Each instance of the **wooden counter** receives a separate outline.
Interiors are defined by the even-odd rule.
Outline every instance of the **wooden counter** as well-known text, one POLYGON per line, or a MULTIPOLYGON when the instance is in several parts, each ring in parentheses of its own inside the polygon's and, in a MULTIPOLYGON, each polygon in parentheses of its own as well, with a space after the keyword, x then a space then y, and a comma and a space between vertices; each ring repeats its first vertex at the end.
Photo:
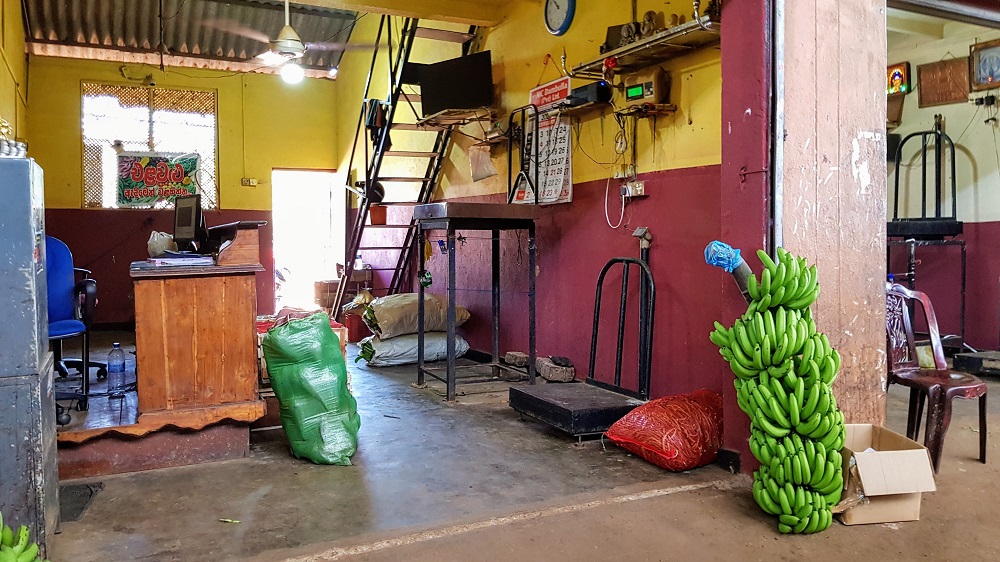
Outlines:
POLYGON ((257 396, 256 311, 255 273, 264 269, 258 264, 246 265, 185 267, 162 267, 131 270, 135 293, 138 401, 138 426, 169 425, 197 430, 222 419, 249 422, 263 416, 263 403, 257 396))

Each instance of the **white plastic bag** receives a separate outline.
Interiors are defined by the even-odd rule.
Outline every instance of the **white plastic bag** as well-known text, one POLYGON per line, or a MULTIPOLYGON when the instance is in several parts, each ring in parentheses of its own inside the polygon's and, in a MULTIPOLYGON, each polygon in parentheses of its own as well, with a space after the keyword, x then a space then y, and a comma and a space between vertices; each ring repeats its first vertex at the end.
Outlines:
MULTIPOLYGON (((382 340, 375 336, 369 336, 359 342, 361 350, 358 358, 364 358, 369 366, 380 367, 410 364, 417 364, 418 342, 418 334, 410 334, 382 340)), ((425 333, 424 344, 424 359, 427 363, 447 359, 447 334, 443 332, 431 332, 425 333)), ((469 350, 469 344, 461 336, 456 334, 456 358, 463 355, 469 350)))
POLYGON ((473 181, 479 181, 486 178, 498 175, 497 171, 491 160, 490 150, 490 146, 470 146, 469 151, 471 170, 471 174, 473 181))
POLYGON ((150 257, 157 257, 163 254, 167 251, 176 251, 177 247, 172 235, 167 233, 157 231, 153 231, 151 234, 147 244, 147 250, 150 257))

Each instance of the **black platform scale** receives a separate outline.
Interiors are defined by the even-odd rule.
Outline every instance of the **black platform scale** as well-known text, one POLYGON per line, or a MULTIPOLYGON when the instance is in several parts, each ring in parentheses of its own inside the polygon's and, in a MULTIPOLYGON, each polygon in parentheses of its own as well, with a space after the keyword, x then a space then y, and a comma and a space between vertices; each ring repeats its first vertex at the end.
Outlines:
POLYGON ((1000 351, 980 351, 982 352, 962 353, 957 353, 953 359, 953 370, 978 375, 1000 375, 1000 351))
POLYGON ((614 258, 605 265, 598 277, 588 376, 583 382, 537 384, 509 388, 509 405, 520 414, 529 416, 578 438, 603 433, 613 424, 649 398, 649 392, 655 291, 651 272, 645 260, 649 257, 644 249, 642 261, 631 258, 614 258), (614 383, 607 383, 594 378, 602 288, 605 276, 614 264, 622 264, 622 281, 614 383), (640 275, 638 388, 634 390, 621 387, 621 372, 630 264, 638 266, 640 275))
POLYGON ((957 219, 957 202, 955 146, 949 136, 943 132, 940 118, 936 117, 933 130, 914 132, 903 138, 897 147, 895 155, 894 200, 892 219, 887 222, 887 234, 889 238, 897 238, 923 240, 939 240, 960 235, 963 231, 963 223, 957 219), (920 217, 900 217, 900 202, 904 197, 900 191, 900 182, 904 175, 901 171, 903 148, 908 141, 920 139, 920 193, 921 213, 920 217), (942 180, 945 162, 950 163, 950 189, 946 195, 942 180), (950 200, 950 213, 944 210, 947 195, 950 200), (933 156, 933 160, 928 158, 929 150, 933 156), (934 208, 929 211, 928 206, 930 202, 934 208))

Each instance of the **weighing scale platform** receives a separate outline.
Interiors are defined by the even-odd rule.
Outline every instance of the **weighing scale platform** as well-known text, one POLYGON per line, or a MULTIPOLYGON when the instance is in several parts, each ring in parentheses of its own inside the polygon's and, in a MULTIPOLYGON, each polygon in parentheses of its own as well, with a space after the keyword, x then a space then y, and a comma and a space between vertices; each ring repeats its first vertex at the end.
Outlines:
POLYGON ((644 401, 582 382, 570 382, 511 387, 509 394, 509 405, 518 412, 537 419, 576 437, 600 434, 644 401))
POLYGON ((901 237, 907 239, 913 238, 918 240, 947 238, 956 236, 963 233, 963 223, 953 219, 921 218, 897 219, 887 222, 887 234, 890 238, 895 237, 901 237))
POLYGON ((981 374, 994 375, 1000 375, 1000 351, 982 351, 984 352, 966 353, 959 353, 954 356, 953 363, 953 370, 979 375, 981 374))

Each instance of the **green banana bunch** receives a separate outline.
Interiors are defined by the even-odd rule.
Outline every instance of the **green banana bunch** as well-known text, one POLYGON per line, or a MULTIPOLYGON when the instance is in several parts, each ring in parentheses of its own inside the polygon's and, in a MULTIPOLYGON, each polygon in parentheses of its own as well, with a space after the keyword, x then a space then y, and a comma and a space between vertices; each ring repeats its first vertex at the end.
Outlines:
POLYGON ((25 526, 21 524, 16 533, 7 525, 3 524, 3 517, 0 513, 0 562, 42 562, 38 556, 39 548, 37 543, 29 543, 30 537, 30 530, 25 526))
POLYGON ((751 301, 746 312, 728 328, 717 321, 709 336, 733 371, 738 405, 751 419, 750 451, 762 465, 754 474, 753 496, 764 512, 778 516, 778 530, 783 533, 813 533, 826 529, 832 522, 831 508, 840 501, 843 487, 843 460, 840 452, 845 438, 844 416, 837 406, 832 387, 841 366, 841 355, 831 345, 826 335, 817 331, 810 307, 819 295, 817 267, 779 248, 777 263, 761 250, 758 254, 765 268, 758 280, 754 274, 747 280, 751 301))

